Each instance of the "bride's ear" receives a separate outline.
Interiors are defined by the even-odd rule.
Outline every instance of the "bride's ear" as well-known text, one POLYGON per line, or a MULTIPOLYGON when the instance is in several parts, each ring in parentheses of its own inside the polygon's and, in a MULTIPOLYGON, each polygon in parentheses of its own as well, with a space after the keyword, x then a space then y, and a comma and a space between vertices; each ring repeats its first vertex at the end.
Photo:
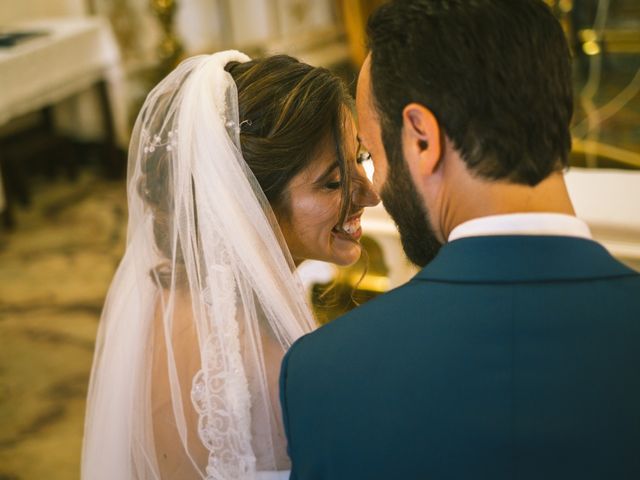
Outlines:
POLYGON ((404 156, 416 181, 420 181, 434 173, 438 166, 441 156, 441 133, 440 126, 435 116, 430 109, 418 103, 409 103, 403 110, 402 114, 403 122, 402 139, 404 156))

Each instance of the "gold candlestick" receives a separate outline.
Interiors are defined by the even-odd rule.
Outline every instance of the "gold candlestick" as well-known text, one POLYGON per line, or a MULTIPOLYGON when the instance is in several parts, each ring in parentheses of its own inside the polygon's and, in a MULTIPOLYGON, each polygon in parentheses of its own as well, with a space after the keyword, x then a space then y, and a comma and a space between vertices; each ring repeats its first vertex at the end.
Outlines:
POLYGON ((177 7, 177 0, 151 0, 151 6, 156 16, 159 20, 163 33, 163 37, 158 47, 158 52, 160 59, 160 69, 163 75, 167 73, 176 66, 183 52, 183 48, 181 43, 174 31, 174 18, 177 7))

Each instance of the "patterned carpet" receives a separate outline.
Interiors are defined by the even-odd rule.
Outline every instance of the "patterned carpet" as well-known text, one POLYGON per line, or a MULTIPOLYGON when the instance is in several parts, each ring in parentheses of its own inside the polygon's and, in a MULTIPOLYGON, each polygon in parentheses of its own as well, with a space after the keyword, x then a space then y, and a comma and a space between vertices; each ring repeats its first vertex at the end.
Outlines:
POLYGON ((95 334, 105 293, 124 246, 126 200, 123 182, 115 183, 101 180, 91 173, 85 173, 76 181, 36 182, 33 186, 33 205, 27 210, 17 210, 17 229, 10 234, 0 233, 0 480, 37 479, 71 479, 79 477, 79 461, 86 389, 92 359, 95 334))

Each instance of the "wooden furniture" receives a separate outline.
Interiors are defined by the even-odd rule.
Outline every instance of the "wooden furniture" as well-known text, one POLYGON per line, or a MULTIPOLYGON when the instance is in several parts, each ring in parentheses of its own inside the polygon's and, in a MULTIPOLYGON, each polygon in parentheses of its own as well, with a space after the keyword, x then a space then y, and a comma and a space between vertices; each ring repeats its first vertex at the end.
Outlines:
MULTIPOLYGON (((121 169, 116 143, 113 109, 114 101, 110 95, 111 86, 116 83, 119 76, 120 53, 108 22, 101 17, 65 17, 33 21, 17 22, 11 25, 3 25, 3 31, 30 31, 43 33, 10 47, 0 48, 0 126, 28 113, 40 111, 96 85, 99 96, 107 150, 106 159, 108 169, 114 171, 121 169)), ((7 183, 11 181, 0 173, 5 188, 0 188, 0 209, 3 213, 5 226, 11 223, 11 199, 7 194, 7 183)), ((0 163, 4 155, 0 151, 0 163)))

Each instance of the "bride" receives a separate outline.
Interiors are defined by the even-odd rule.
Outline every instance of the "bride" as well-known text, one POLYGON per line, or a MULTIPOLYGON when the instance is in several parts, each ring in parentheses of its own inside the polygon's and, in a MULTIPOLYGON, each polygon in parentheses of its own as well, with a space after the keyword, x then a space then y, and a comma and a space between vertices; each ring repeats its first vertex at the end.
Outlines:
POLYGON ((312 67, 284 55, 254 61, 235 50, 187 59, 149 94, 134 127, 129 156, 128 181, 129 220, 126 251, 109 291, 100 324, 88 398, 82 464, 83 479, 222 479, 284 478, 289 467, 276 387, 281 359, 290 343, 316 326, 294 268, 307 258, 349 265, 359 258, 360 217, 364 208, 379 202, 360 165, 367 153, 359 152, 349 96, 340 80, 324 69, 312 67))

